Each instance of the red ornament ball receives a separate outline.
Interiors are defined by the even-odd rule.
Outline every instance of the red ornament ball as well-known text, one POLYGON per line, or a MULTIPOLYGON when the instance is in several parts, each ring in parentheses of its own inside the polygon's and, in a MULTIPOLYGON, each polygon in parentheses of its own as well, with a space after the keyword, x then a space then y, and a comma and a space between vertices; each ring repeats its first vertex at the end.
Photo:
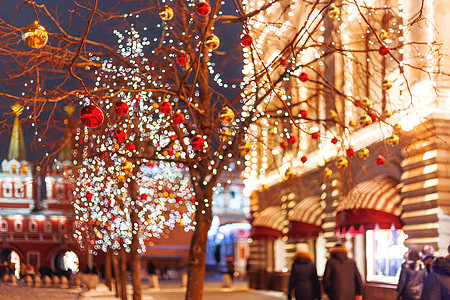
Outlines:
POLYGON ((244 46, 251 46, 251 45, 253 42, 253 37, 251 35, 247 34, 243 35, 245 36, 242 36, 241 40, 241 44, 244 46))
POLYGON ((104 117, 103 111, 98 107, 95 105, 90 105, 86 106, 81 110, 80 115, 80 119, 82 123, 86 126, 91 128, 95 128, 99 126, 103 123, 104 117))
POLYGON ((302 118, 306 118, 308 114, 306 110, 301 110, 299 113, 300 117, 302 118))
POLYGON ((356 98, 354 102, 354 105, 358 107, 362 105, 362 100, 360 98, 356 98))
POLYGON ((114 136, 117 140, 117 141, 121 143, 122 142, 123 142, 127 139, 127 135, 125 131, 122 129, 118 129, 116 132, 115 136, 114 136))
POLYGON ((293 144, 297 141, 297 138, 294 136, 290 136, 287 141, 288 141, 288 143, 292 145, 293 144))
POLYGON ((194 150, 200 150, 204 149, 205 145, 205 140, 201 135, 197 135, 191 139, 191 144, 194 150))
POLYGON ((206 16, 210 14, 211 10, 211 9, 210 5, 206 2, 205 2, 202 1, 198 3, 196 7, 196 12, 197 10, 198 15, 202 16, 206 16))
POLYGON ((385 160, 384 156, 380 155, 379 154, 376 160, 376 164, 379 165, 383 165, 385 163, 386 159, 385 160))
POLYGON ((177 168, 181 169, 182 167, 183 169, 183 164, 182 163, 178 163, 177 166, 177 168))
POLYGON ((280 145, 282 148, 286 148, 288 146, 288 142, 286 141, 282 141, 281 143, 280 141, 280 145))
POLYGON ((175 152, 173 148, 169 148, 167 154, 168 152, 168 155, 172 156, 175 152))
POLYGON ((88 201, 92 201, 91 200, 93 196, 93 194, 89 192, 89 193, 86 194, 86 197, 88 201))
POLYGON ((176 59, 176 61, 180 66, 184 66, 190 62, 190 58, 189 54, 188 54, 184 52, 180 52, 177 56, 176 59))
POLYGON ((148 167, 152 167, 155 165, 151 162, 150 162, 148 163, 147 164, 148 167))
POLYGON ((315 132, 311 134, 311 138, 314 139, 318 139, 320 135, 320 133, 319 132, 315 132))
POLYGON ((299 79, 301 82, 305 82, 309 80, 308 75, 306 72, 303 72, 299 75, 299 79))
POLYGON ((126 147, 126 150, 131 151, 135 150, 135 145, 133 143, 129 143, 126 147))
POLYGON ((374 122, 378 119, 377 118, 376 114, 372 113, 369 114, 369 115, 373 123, 374 122))
POLYGON ((306 156, 302 156, 301 158, 301 162, 304 163, 307 161, 307 157, 306 156))
POLYGON ((281 66, 283 66, 283 67, 288 65, 289 61, 287 59, 283 58, 280 59, 281 66))
POLYGON ((183 199, 183 197, 179 196, 178 197, 177 195, 176 200, 178 203, 182 203, 183 199))
POLYGON ((185 119, 184 115, 181 113, 176 113, 173 117, 173 122, 175 125, 179 125, 183 123, 184 123, 185 119))
POLYGON ((354 149, 350 147, 350 149, 349 147, 346 151, 347 156, 349 157, 353 157, 355 153, 354 149))
POLYGON ((117 114, 122 116, 128 113, 129 107, 127 103, 122 101, 120 101, 115 103, 115 107, 114 109, 117 114))
POLYGON ((333 138, 331 141, 331 143, 335 144, 339 141, 338 140, 337 138, 333 138))
POLYGON ((386 46, 384 45, 380 47, 378 51, 380 55, 384 56, 388 54, 389 52, 389 48, 386 46))
POLYGON ((171 106, 170 102, 163 102, 160 107, 160 111, 164 114, 168 115, 172 110, 172 104, 171 106))
POLYGON ((140 195, 141 200, 145 200, 143 201, 147 200, 148 196, 149 198, 148 194, 144 193, 140 195))

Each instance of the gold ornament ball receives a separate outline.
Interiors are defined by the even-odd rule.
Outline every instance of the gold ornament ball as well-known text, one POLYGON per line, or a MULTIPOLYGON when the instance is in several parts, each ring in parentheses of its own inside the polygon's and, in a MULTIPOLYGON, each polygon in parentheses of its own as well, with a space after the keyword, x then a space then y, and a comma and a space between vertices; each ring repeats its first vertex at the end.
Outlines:
POLYGON ((368 98, 367 97, 363 99, 362 102, 362 106, 365 107, 371 107, 372 105, 372 101, 368 98))
POLYGON ((394 130, 398 131, 402 130, 402 128, 400 124, 399 123, 395 123, 397 124, 393 124, 395 125, 393 126, 394 130))
POLYGON ((336 111, 332 110, 331 110, 329 114, 329 118, 332 120, 334 120, 337 116, 337 115, 336 111))
POLYGON ((230 129, 226 128, 222 128, 220 132, 220 136, 223 141, 225 141, 229 139, 232 135, 232 133, 230 129))
POLYGON ((327 178, 331 176, 333 172, 332 171, 331 169, 327 168, 325 168, 324 173, 324 177, 327 178))
POLYGON ((391 81, 387 79, 383 80, 382 86, 383 90, 387 90, 391 89, 393 85, 392 81, 391 81))
POLYGON ((251 148, 251 144, 247 141, 246 140, 242 140, 239 145, 238 147, 242 157, 243 156, 247 155, 250 152, 251 148))
POLYGON ((387 118, 391 117, 393 113, 391 112, 393 111, 387 110, 386 110, 384 114, 385 117, 387 118))
POLYGON ((268 133, 269 135, 273 135, 277 134, 277 128, 275 127, 270 128, 268 129, 268 133))
POLYGON ((285 173, 285 177, 288 178, 289 178, 293 177, 294 173, 293 172, 290 168, 288 168, 285 173))
POLYGON ((359 150, 358 153, 357 153, 360 158, 367 158, 369 156, 370 152, 367 148, 363 148, 359 150))
POLYGON ((399 143, 399 136, 395 134, 392 134, 391 136, 386 139, 386 144, 393 146, 398 145, 399 143))
POLYGON ((336 163, 336 167, 338 167, 340 169, 346 168, 348 165, 348 161, 344 156, 340 156, 337 160, 336 163))
POLYGON ((368 115, 366 114, 361 117, 360 116, 359 122, 362 127, 365 127, 371 124, 372 122, 372 118, 368 115))
POLYGON ((353 127, 356 126, 356 122, 354 120, 350 120, 352 121, 349 121, 349 126, 353 127))
POLYGON ((385 40, 389 39, 389 35, 388 32, 382 29, 380 32, 379 36, 381 41, 385 41, 385 40))
POLYGON ((214 34, 210 34, 206 39, 205 41, 205 45, 208 49, 213 50, 217 49, 219 47, 220 43, 220 39, 214 34))
POLYGON ((340 14, 340 13, 339 9, 333 6, 329 8, 328 13, 329 17, 332 18, 336 19, 339 18, 340 14))
POLYGON ((22 38, 26 45, 32 48, 39 49, 46 45, 46 44, 48 40, 48 34, 44 27, 37 22, 39 21, 34 21, 34 22, 30 24, 22 30, 22 38))
POLYGON ((235 115, 233 111, 228 106, 224 106, 220 112, 219 118, 222 123, 228 124, 232 123, 235 117, 235 115))
POLYGON ((174 15, 173 9, 166 5, 160 10, 159 15, 162 20, 167 21, 172 19, 174 15))

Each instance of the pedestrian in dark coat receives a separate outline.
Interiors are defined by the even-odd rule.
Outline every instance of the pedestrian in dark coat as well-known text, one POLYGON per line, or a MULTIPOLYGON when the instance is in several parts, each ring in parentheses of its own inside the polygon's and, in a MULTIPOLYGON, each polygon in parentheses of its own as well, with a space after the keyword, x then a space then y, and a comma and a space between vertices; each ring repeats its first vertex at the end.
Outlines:
POLYGON ((421 296, 423 285, 424 280, 427 275, 427 271, 424 265, 420 260, 420 254, 416 251, 411 251, 408 255, 408 260, 403 264, 397 288, 398 295, 398 299, 407 300, 419 300, 421 296))
POLYGON ((362 299, 362 279, 355 262, 347 256, 348 250, 340 244, 335 244, 337 245, 329 250, 330 256, 327 262, 323 279, 323 284, 325 292, 331 300, 349 300, 362 299))
POLYGON ((310 300, 321 299, 320 283, 317 274, 315 265, 312 261, 312 255, 306 252, 297 252, 293 257, 293 263, 292 265, 287 295, 288 299, 291 300, 292 298, 292 290, 294 290, 295 300, 310 300))
POLYGON ((423 289, 420 300, 450 300, 450 257, 444 258, 440 257, 436 258, 432 265, 432 270, 425 279, 423 289))

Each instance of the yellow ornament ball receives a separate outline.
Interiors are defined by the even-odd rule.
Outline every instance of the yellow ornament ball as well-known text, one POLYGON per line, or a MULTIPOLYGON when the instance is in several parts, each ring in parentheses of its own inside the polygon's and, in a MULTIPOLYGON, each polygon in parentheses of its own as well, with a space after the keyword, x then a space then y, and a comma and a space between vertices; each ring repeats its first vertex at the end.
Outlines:
POLYGON ((167 21, 172 19, 174 15, 173 9, 166 5, 160 10, 159 15, 162 20, 167 21))
POLYGON ((22 30, 22 38, 26 45, 32 48, 39 49, 46 45, 46 44, 48 40, 48 34, 44 27, 40 25, 38 21, 34 21, 34 22, 30 24, 22 30))
POLYGON ((382 86, 383 90, 387 90, 391 89, 393 85, 392 81, 391 81, 387 79, 383 80, 382 86))
POLYGON ((362 127, 365 127, 371 124, 372 123, 372 119, 369 115, 365 114, 361 117, 360 116, 359 122, 362 127))
POLYGON ((371 107, 372 105, 372 101, 368 98, 364 98, 362 101, 362 106, 365 107, 371 107))
POLYGON ((238 147, 242 157, 243 156, 247 155, 250 152, 251 148, 251 144, 247 141, 246 140, 242 140, 239 145, 238 147))
POLYGON ((229 124, 233 122, 235 115, 233 111, 228 106, 224 106, 220 112, 219 118, 222 123, 229 124))
POLYGON ((324 173, 324 177, 327 178, 331 176, 333 172, 332 171, 330 168, 325 168, 324 173))
POLYGON ((340 13, 339 9, 333 6, 331 6, 328 11, 328 14, 330 18, 334 18, 335 19, 339 18, 340 14, 340 13))
POLYGON ((223 141, 228 140, 232 135, 232 133, 230 129, 226 128, 222 128, 220 132, 220 136, 223 141))
POLYGON ((353 127, 356 126, 356 122, 354 120, 350 120, 349 122, 349 126, 353 127))
POLYGON ((379 36, 381 41, 385 41, 385 40, 389 39, 389 36, 388 32, 383 29, 380 32, 379 36))
POLYGON ((387 118, 391 117, 393 113, 391 112, 393 111, 387 110, 384 112, 384 116, 387 118))
POLYGON ((294 175, 293 171, 289 168, 285 171, 285 176, 286 178, 290 178, 294 176, 294 175))
POLYGON ((210 34, 206 39, 205 41, 205 45, 208 49, 213 50, 217 49, 219 47, 220 43, 220 39, 214 34, 210 34))
POLYGON ((367 158, 369 156, 370 152, 367 148, 364 148, 360 149, 357 153, 360 158, 367 158))
POLYGON ((336 163, 336 167, 338 167, 340 169, 346 168, 348 165, 348 161, 344 156, 340 156, 337 160, 336 163))
POLYGON ((398 135, 394 134, 391 135, 391 136, 386 139, 386 144, 393 146, 394 146, 399 144, 399 140, 400 140, 398 135))

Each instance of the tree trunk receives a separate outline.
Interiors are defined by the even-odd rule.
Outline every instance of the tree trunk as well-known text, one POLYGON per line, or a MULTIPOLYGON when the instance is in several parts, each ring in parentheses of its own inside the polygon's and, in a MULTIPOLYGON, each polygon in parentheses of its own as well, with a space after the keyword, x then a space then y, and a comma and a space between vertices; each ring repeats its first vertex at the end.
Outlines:
POLYGON ((115 281, 115 297, 119 298, 121 294, 121 285, 120 283, 121 279, 119 267, 119 256, 113 253, 112 256, 112 260, 114 273, 115 281))
POLYGON ((127 281, 127 260, 125 250, 122 248, 120 251, 120 273, 119 275, 120 279, 120 283, 121 299, 123 300, 127 300, 127 287, 126 289, 127 281))
POLYGON ((112 284, 111 279, 112 275, 111 268, 112 260, 111 255, 112 257, 112 251, 109 247, 106 253, 105 266, 105 283, 110 291, 111 289, 112 291, 112 284))
POLYGON ((206 206, 204 200, 206 199, 210 205, 211 204, 212 194, 212 189, 209 187, 205 187, 203 191, 196 188, 196 198, 199 203, 195 217, 197 223, 195 229, 191 242, 189 259, 188 280, 186 295, 185 300, 199 300, 203 299, 203 294, 205 271, 206 252, 207 238, 207 234, 211 224, 212 218, 211 205, 206 206))

